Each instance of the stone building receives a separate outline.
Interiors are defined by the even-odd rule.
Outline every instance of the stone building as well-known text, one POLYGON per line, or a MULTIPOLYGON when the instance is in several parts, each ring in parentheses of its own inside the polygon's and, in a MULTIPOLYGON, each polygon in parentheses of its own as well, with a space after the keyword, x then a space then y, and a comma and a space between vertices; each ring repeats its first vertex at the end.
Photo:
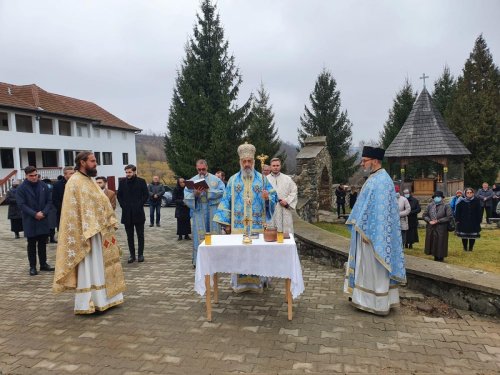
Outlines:
POLYGON ((331 211, 333 195, 331 172, 331 158, 328 152, 325 135, 318 137, 309 137, 304 141, 304 146, 296 156, 297 161, 295 182, 298 188, 298 199, 297 212, 301 218, 309 222, 317 222, 319 218, 319 211, 331 211))

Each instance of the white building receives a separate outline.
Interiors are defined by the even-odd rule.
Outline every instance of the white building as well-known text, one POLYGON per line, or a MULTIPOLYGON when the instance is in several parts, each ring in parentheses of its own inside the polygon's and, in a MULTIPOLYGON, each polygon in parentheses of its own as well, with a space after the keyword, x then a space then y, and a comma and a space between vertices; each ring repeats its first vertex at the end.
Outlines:
POLYGON ((10 186, 11 180, 24 178, 23 169, 29 165, 36 166, 43 178, 55 179, 62 174, 62 169, 66 166, 73 166, 76 153, 83 150, 90 150, 94 152, 98 161, 98 175, 107 176, 109 187, 114 190, 117 186, 118 178, 124 176, 124 165, 136 163, 135 134, 142 130, 123 121, 94 103, 47 92, 34 84, 22 86, 0 83, 0 198, 10 186))

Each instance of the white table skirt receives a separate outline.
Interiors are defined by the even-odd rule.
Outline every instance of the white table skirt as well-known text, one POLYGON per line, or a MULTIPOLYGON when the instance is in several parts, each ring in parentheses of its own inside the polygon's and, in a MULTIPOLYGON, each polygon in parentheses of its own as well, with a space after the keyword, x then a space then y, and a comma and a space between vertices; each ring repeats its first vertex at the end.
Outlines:
POLYGON ((304 286, 300 262, 295 242, 292 234, 290 239, 285 239, 281 245, 276 242, 265 242, 261 233, 258 239, 252 239, 252 245, 242 245, 242 234, 232 235, 212 235, 212 245, 205 245, 204 240, 199 246, 197 256, 195 278, 195 291, 203 296, 206 291, 204 275, 214 275, 214 273, 231 273, 255 275, 279 278, 291 278, 291 294, 294 299, 304 292, 304 286))

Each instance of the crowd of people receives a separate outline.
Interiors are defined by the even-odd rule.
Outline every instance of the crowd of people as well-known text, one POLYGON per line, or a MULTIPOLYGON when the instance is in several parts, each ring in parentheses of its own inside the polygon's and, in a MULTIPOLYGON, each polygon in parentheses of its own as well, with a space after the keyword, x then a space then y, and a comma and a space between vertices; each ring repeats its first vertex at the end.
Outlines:
MULTIPOLYGON (((155 175, 150 184, 137 175, 137 167, 131 164, 124 168, 125 174, 116 193, 108 189, 106 176, 97 176, 97 163, 93 152, 80 152, 76 158, 74 167, 66 167, 57 182, 42 179, 34 166, 25 167, 25 181, 14 183, 6 198, 11 229, 16 239, 23 233, 26 238, 30 275, 37 276, 37 253, 40 271, 54 272, 54 290, 58 292, 69 289, 75 290, 75 313, 92 313, 123 303, 124 278, 120 260, 120 251, 115 235, 118 224, 115 214, 117 202, 121 208, 121 223, 125 228, 129 252, 128 263, 144 262, 144 228, 146 220, 144 205, 149 202, 150 227, 161 226, 161 202, 166 188, 155 175), (47 243, 57 243, 56 267, 47 264, 47 243)), ((410 249, 419 241, 417 216, 422 210, 419 201, 405 188, 402 195, 381 165, 385 150, 368 146, 363 149, 361 165, 370 174, 359 194, 353 187, 348 195, 350 211, 346 223, 351 229, 351 243, 344 290, 357 308, 385 316, 399 301, 396 285, 405 281, 404 248, 410 249)), ((226 181, 224 171, 218 170, 212 175, 206 160, 200 159, 194 163, 195 175, 188 180, 183 177, 178 178, 172 197, 175 207, 178 240, 192 240, 192 265, 196 268, 197 250, 207 233, 216 234, 243 233, 248 224, 252 233, 263 232, 266 226, 275 227, 279 232, 294 233, 292 213, 297 203, 297 187, 292 179, 281 172, 281 160, 275 157, 258 172, 255 166, 255 146, 246 143, 238 147, 240 170, 226 181)), ((424 252, 441 262, 448 254, 448 235, 452 232, 462 239, 463 251, 473 251, 476 240, 480 237, 481 224, 484 215, 487 223, 500 215, 500 190, 495 183, 491 190, 486 182, 477 192, 470 187, 456 193, 447 205, 443 192, 437 190, 421 216, 426 224, 424 252)), ((250 275, 232 275, 231 286, 235 292, 262 291, 264 279, 250 275)), ((338 216, 344 215, 348 188, 342 184, 335 189, 338 216)))

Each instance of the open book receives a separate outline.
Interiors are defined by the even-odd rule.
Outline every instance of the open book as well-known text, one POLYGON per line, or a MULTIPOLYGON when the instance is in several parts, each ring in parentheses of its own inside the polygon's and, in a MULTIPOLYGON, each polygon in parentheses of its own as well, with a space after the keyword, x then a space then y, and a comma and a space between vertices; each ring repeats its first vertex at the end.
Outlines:
POLYGON ((210 188, 205 180, 206 179, 199 179, 195 180, 186 180, 185 182, 185 186, 189 189, 193 190, 196 189, 203 188, 207 190, 210 188))

